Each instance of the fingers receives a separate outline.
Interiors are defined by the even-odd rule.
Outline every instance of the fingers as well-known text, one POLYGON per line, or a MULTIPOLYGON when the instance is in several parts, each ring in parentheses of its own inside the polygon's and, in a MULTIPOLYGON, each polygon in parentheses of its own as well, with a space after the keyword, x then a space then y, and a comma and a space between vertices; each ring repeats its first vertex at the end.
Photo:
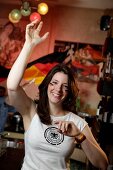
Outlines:
POLYGON ((32 30, 37 22, 37 20, 36 20, 32 22, 26 26, 26 36, 29 35, 30 37, 30 35, 32 31, 32 30))
POLYGON ((42 27, 43 23, 42 21, 39 23, 38 27, 37 27, 37 24, 38 24, 38 20, 35 20, 26 26, 26 32, 29 33, 30 30, 32 29, 32 30, 36 30, 39 33, 42 27), (37 27, 37 28, 36 27, 37 27))
POLYGON ((36 30, 38 34, 41 30, 43 25, 43 22, 41 21, 38 26, 36 30))
POLYGON ((26 29, 27 31, 34 27, 37 22, 37 20, 36 20, 32 22, 26 26, 26 29))
POLYGON ((37 21, 39 20, 35 20, 33 21, 26 26, 28 27, 32 27, 39 22, 37 21))
POLYGON ((44 34, 41 38, 42 42, 43 41, 48 37, 49 33, 50 32, 48 32, 44 34))
POLYGON ((42 28, 43 24, 42 20, 39 24, 38 23, 38 20, 34 20, 34 21, 27 25, 26 28, 26 36, 27 38, 27 34, 30 38, 35 39, 37 39, 38 41, 35 42, 39 42, 40 39, 40 42, 44 41, 48 36, 49 34, 49 32, 45 33, 41 38, 39 35, 39 34, 42 28), (38 25, 37 27, 37 23, 38 25))
POLYGON ((66 121, 55 121, 54 123, 58 125, 59 132, 62 133, 66 133, 68 131, 68 127, 70 124, 70 122, 66 121))

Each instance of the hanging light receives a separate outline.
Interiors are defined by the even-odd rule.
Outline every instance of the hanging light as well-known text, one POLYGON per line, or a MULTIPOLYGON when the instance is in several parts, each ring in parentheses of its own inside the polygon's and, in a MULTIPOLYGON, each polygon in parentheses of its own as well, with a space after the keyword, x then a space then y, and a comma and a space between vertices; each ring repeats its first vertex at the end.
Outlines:
POLYGON ((31 6, 30 8, 29 2, 27 2, 25 1, 22 5, 21 9, 20 10, 22 15, 25 16, 29 16, 31 13, 31 6))
POLYGON ((15 20, 20 20, 22 16, 20 10, 16 9, 13 9, 10 13, 12 19, 15 20))
POLYGON ((45 3, 42 3, 38 4, 38 10, 37 11, 42 15, 43 15, 47 14, 48 10, 48 5, 45 3))
POLYGON ((9 13, 9 17, 8 15, 10 22, 14 23, 18 23, 20 20, 22 16, 19 10, 18 9, 14 9, 9 13))
POLYGON ((11 15, 11 14, 10 12, 8 17, 10 21, 10 22, 15 23, 17 23, 21 20, 14 20, 11 15))
POLYGON ((38 4, 38 9, 35 7, 30 7, 30 6, 29 2, 25 1, 24 2, 22 1, 23 2, 21 8, 20 6, 20 10, 18 9, 13 9, 9 14, 9 19, 12 23, 16 23, 19 22, 23 15, 24 16, 28 16, 30 15, 29 19, 31 20, 29 21, 32 21, 36 19, 39 21, 41 20, 41 15, 45 15, 48 11, 48 5, 46 3, 42 3, 38 4), (37 12, 33 12, 31 15, 31 10, 32 8, 37 9, 37 12))
POLYGON ((33 12, 30 16, 30 20, 31 22, 35 20, 38 20, 40 23, 41 18, 40 14, 36 12, 33 12))

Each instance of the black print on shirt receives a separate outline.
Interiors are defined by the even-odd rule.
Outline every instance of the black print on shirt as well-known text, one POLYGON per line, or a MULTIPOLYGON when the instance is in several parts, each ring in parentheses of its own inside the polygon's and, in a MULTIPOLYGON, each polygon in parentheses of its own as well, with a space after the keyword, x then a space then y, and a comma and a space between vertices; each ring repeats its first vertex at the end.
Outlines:
POLYGON ((53 145, 57 145, 61 144, 64 140, 64 135, 58 132, 58 128, 54 127, 50 127, 46 129, 44 133, 44 136, 47 142, 53 145))

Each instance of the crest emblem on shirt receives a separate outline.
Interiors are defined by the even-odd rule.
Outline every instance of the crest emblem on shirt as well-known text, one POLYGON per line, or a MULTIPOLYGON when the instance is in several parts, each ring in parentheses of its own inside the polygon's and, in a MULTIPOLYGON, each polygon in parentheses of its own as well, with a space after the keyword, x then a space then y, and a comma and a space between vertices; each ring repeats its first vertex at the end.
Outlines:
POLYGON ((53 145, 58 145, 62 143, 64 139, 64 135, 58 132, 58 128, 54 127, 50 127, 46 129, 44 133, 44 136, 47 142, 53 145))

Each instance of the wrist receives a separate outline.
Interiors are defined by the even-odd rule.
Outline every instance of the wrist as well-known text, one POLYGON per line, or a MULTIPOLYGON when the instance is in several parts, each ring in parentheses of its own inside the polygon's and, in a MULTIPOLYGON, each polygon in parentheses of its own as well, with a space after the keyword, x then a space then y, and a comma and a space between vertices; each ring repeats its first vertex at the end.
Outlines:
POLYGON ((25 40, 24 47, 30 50, 35 47, 35 45, 27 42, 27 40, 26 42, 25 40))
POLYGON ((86 136, 82 133, 78 134, 80 135, 75 136, 75 141, 79 144, 81 144, 86 138, 86 136))

